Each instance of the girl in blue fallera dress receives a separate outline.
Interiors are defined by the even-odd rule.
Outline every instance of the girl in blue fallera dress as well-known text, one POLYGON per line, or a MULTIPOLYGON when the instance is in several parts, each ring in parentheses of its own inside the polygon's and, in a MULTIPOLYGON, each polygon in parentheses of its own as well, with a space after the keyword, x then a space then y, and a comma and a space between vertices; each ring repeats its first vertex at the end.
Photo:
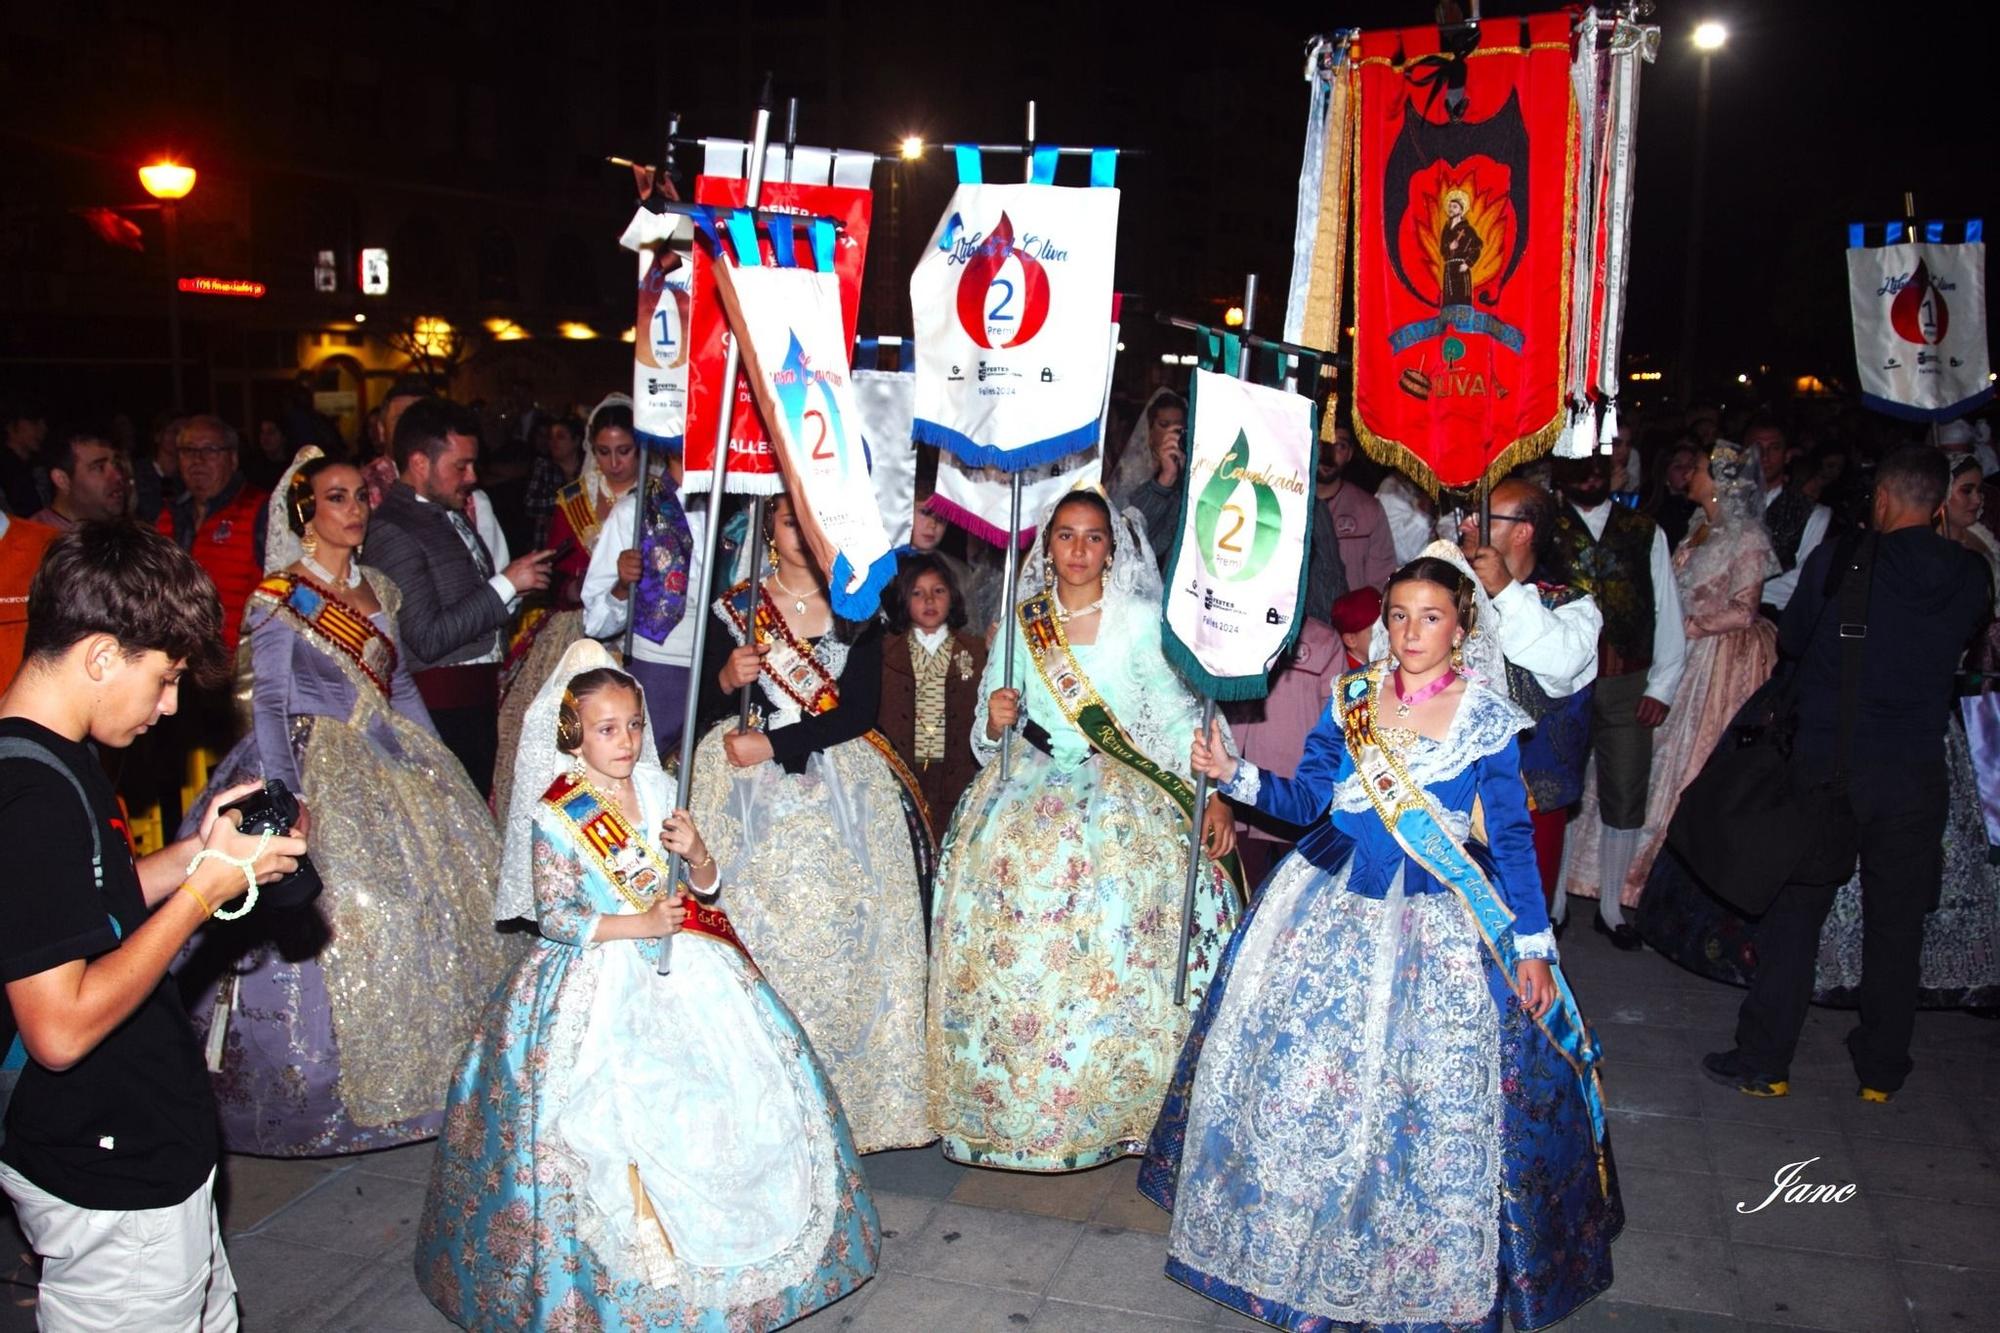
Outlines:
POLYGON ((668 852, 682 854, 695 892, 715 892, 717 868, 685 811, 672 810, 672 787, 656 761, 638 687, 594 640, 574 644, 525 715, 497 913, 534 916, 544 938, 491 999, 451 1088, 416 1251, 417 1280, 438 1309, 467 1328, 562 1330, 665 1328, 721 1333, 780 1328, 845 1295, 874 1274, 881 1232, 846 1121, 798 1023, 764 981, 722 914, 667 886, 668 852))
POLYGON ((1344 677, 1292 780, 1228 756, 1219 730, 1194 742, 1191 761, 1238 801, 1311 828, 1271 876, 1228 946, 1188 1041, 1140 1179, 1142 1192, 1173 1212, 1167 1273, 1194 1290, 1278 1327, 1305 1333, 1347 1328, 1429 1330, 1544 1328, 1610 1286, 1609 1245, 1624 1223, 1595 1074, 1596 1047, 1559 972, 1539 882, 1515 736, 1529 721, 1494 687, 1503 670, 1475 581, 1452 561, 1420 558, 1390 579, 1384 615, 1391 657, 1344 677))

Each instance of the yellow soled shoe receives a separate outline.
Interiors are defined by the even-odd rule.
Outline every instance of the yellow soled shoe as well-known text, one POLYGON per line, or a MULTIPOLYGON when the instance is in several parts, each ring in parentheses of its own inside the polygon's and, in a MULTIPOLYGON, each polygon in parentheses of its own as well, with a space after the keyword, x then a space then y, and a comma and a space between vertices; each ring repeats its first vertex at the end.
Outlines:
POLYGON ((1746 1095, 1763 1098, 1777 1098, 1789 1095, 1789 1083, 1787 1079, 1768 1079, 1745 1068, 1739 1052, 1731 1050, 1706 1054, 1701 1061, 1701 1067, 1706 1077, 1721 1085, 1732 1088, 1746 1095))
POLYGON ((1863 1084, 1859 1089, 1858 1094, 1860 1100, 1868 1103, 1885 1104, 1891 1102, 1894 1096, 1893 1092, 1869 1087, 1863 1084))

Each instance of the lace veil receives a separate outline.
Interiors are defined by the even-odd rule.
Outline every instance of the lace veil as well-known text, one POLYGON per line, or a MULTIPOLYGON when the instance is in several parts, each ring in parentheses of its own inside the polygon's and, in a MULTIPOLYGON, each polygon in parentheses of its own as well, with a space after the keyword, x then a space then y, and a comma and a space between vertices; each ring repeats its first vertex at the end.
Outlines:
MULTIPOLYGON (((576 676, 600 667, 623 668, 618 658, 595 639, 584 638, 571 645, 525 711, 515 763, 513 785, 505 806, 504 844, 494 912, 496 921, 535 916, 532 874, 532 835, 534 816, 550 784, 576 761, 556 748, 556 727, 563 694, 576 676)), ((643 748, 638 768, 660 768, 651 726, 644 727, 643 748)), ((642 708, 645 690, 639 687, 642 708)))
MULTIPOLYGON (((1688 554, 1676 577, 1683 592, 1725 575, 1729 566, 1745 561, 1745 569, 1737 572, 1736 579, 1747 579, 1749 564, 1761 566, 1760 578, 1769 579, 1783 571, 1763 521, 1765 490, 1759 448, 1718 439, 1709 456, 1708 471, 1716 489, 1717 509, 1712 532, 1697 541, 1683 542, 1688 554)), ((1711 525, 1704 511, 1698 509, 1688 537, 1711 525)))
POLYGON ((1149 444, 1149 418, 1154 405, 1164 396, 1182 396, 1170 388, 1162 387, 1154 390, 1143 406, 1130 433, 1108 486, 1108 492, 1115 505, 1129 504, 1134 495, 1154 474, 1154 466, 1149 444))
MULTIPOLYGON (((1425 547, 1419 556, 1441 559, 1453 565, 1472 583, 1474 602, 1473 625, 1461 647, 1465 668, 1463 674, 1504 696, 1507 692, 1505 661, 1498 639, 1498 617, 1489 598, 1459 546, 1441 538, 1425 547)), ((1379 619, 1371 635, 1370 654, 1372 661, 1390 656, 1386 625, 1379 619)))
POLYGON ((304 553, 300 535, 293 532, 290 523, 289 493, 295 476, 305 464, 324 456, 320 446, 309 444, 300 449, 276 483, 267 506, 264 573, 271 574, 283 569, 300 560, 304 553))

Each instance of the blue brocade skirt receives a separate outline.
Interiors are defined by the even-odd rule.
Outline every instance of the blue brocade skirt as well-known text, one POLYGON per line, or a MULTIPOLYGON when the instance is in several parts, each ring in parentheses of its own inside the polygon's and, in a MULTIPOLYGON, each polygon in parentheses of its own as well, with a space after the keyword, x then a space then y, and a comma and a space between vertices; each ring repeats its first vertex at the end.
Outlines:
POLYGON ((1599 1159, 1576 1075, 1521 1007, 1454 894, 1403 892, 1401 875, 1382 899, 1348 891, 1348 862, 1328 871, 1295 854, 1279 865, 1228 946, 1183 1051, 1139 1180, 1142 1193, 1173 1213, 1167 1275, 1218 1302, 1296 1333, 1349 1329, 1447 1330, 1545 1327, 1563 1318, 1611 1285, 1610 1245, 1625 1220, 1608 1143, 1599 1159))

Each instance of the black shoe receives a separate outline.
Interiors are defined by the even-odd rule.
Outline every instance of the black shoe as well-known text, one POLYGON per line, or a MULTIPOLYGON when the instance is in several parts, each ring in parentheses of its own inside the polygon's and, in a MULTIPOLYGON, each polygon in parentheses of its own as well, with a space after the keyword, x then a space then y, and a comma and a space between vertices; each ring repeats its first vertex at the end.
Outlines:
POLYGON ((1628 923, 1621 923, 1614 927, 1607 924, 1601 915, 1593 915, 1593 926, 1597 933, 1608 937, 1615 948, 1626 952, 1639 951, 1642 947, 1642 941, 1637 931, 1628 923))
POLYGON ((1712 1081, 1750 1096, 1762 1098, 1777 1098, 1789 1095, 1789 1083, 1787 1079, 1772 1080, 1750 1072, 1743 1066, 1740 1053, 1735 1049, 1705 1055, 1700 1062, 1702 1070, 1712 1081))

